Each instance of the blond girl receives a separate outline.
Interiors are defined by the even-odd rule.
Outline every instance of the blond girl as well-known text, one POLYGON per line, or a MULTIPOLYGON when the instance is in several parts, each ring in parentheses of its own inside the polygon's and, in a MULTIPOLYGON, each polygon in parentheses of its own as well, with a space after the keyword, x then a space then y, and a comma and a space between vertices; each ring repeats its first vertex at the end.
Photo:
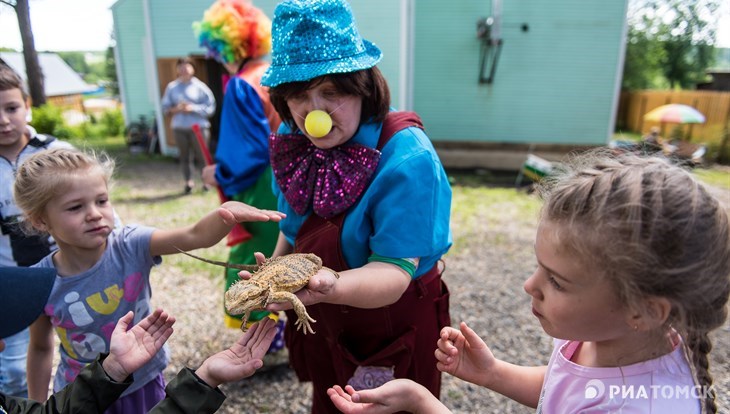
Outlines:
MULTIPOLYGON (((41 260, 36 266, 56 268, 57 277, 43 313, 31 327, 31 340, 28 353, 29 397, 39 401, 46 401, 53 357, 53 329, 60 340, 60 362, 54 380, 54 391, 58 391, 74 379, 83 367, 94 360, 99 353, 108 352, 111 334, 118 319, 130 311, 134 311, 136 323, 152 311, 150 303, 151 291, 149 278, 151 267, 161 262, 160 256, 214 245, 224 237, 237 221, 279 221, 283 215, 276 212, 260 210, 238 202, 230 202, 209 213, 194 224, 168 231, 134 224, 114 229, 114 218, 108 190, 114 164, 112 160, 76 150, 61 149, 41 152, 30 157, 19 167, 14 188, 15 199, 32 231, 49 233, 56 241, 58 250, 41 260)), ((162 373, 168 361, 167 349, 163 349, 149 362, 135 373, 135 382, 106 413, 146 413, 164 397, 164 380, 162 373)))

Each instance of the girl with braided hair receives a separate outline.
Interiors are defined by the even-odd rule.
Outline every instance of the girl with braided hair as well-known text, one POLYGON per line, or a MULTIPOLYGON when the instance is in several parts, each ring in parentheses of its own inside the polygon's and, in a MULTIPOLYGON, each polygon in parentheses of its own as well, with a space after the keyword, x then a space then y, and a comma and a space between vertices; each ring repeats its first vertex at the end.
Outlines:
MULTIPOLYGON (((727 211, 686 171, 658 157, 648 158, 630 154, 611 156, 600 150, 577 157, 557 174, 542 181, 539 190, 545 201, 535 243, 537 268, 524 284, 524 289, 532 298, 532 311, 547 334, 554 338, 554 348, 547 367, 521 367, 496 359, 484 341, 462 321, 460 329, 442 328, 436 351, 438 369, 500 393, 544 413, 630 412, 635 413, 714 413, 718 411, 708 362, 712 344, 708 334, 725 323, 730 289, 730 230, 727 211)), ((336 406, 345 413, 406 412, 448 412, 447 408, 413 382, 398 379, 373 390, 362 391, 336 386, 327 391, 336 406)))

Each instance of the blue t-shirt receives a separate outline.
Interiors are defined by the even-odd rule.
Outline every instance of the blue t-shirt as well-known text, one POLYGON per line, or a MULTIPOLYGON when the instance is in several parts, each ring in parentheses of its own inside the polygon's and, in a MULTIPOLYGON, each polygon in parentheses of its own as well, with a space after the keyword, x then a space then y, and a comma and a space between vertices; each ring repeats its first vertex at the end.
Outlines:
MULTIPOLYGON (((448 178, 432 144, 422 129, 411 127, 396 133, 382 150, 381 159, 370 184, 356 203, 347 210, 343 226, 341 243, 345 260, 351 268, 357 268, 365 265, 372 254, 395 259, 420 258, 414 277, 419 277, 432 268, 440 257, 447 252, 453 242, 449 227, 451 198, 451 190, 448 178)), ((286 218, 280 222, 280 228, 292 246, 297 232, 312 210, 300 216, 289 206, 275 180, 274 191, 278 199, 278 210, 287 214, 286 218)), ((367 123, 362 125, 350 142, 376 148, 382 126, 380 123, 367 123)), ((283 122, 279 133, 291 133, 291 129, 283 122)))
MULTIPOLYGON (((49 317, 61 343, 59 348, 60 360, 54 380, 54 393, 74 380, 82 368, 95 360, 99 353, 109 353, 111 335, 118 320, 130 310, 135 312, 133 325, 151 313, 150 304, 151 291, 149 277, 152 266, 161 263, 161 258, 150 256, 150 238, 155 228, 139 226, 126 226, 112 232, 108 238, 106 249, 101 259, 88 271, 72 276, 57 276, 43 313, 49 317)), ((142 387, 162 372, 169 362, 168 348, 164 346, 148 363, 134 373, 134 382, 122 395, 127 395, 142 387)), ((40 261, 35 267, 54 268, 52 253, 40 261)))

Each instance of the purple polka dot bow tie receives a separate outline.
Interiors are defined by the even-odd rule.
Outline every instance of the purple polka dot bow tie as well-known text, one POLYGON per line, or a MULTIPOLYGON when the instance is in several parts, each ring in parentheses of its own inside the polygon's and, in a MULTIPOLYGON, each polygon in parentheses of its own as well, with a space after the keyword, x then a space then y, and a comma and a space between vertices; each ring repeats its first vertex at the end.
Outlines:
POLYGON ((275 178, 285 198, 297 214, 302 215, 306 213, 311 205, 314 213, 324 218, 331 218, 346 210, 355 203, 367 187, 380 159, 380 151, 358 144, 347 144, 329 149, 321 149, 312 144, 306 137, 300 134, 272 134, 269 139, 271 164, 275 178))

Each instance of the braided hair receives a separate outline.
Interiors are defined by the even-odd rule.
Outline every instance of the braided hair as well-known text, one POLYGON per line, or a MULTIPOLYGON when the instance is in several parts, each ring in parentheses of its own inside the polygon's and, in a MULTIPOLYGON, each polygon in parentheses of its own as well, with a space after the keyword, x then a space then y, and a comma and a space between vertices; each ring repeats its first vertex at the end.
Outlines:
POLYGON ((683 346, 698 386, 703 390, 703 411, 714 414, 717 410, 708 359, 712 346, 708 333, 724 324, 728 315, 727 305, 730 294, 730 229, 727 210, 687 171, 659 157, 644 157, 630 154, 614 155, 604 150, 595 150, 573 159, 561 167, 558 173, 544 180, 537 189, 545 201, 541 218, 561 225, 561 241, 579 257, 590 260, 613 285, 621 301, 627 306, 637 305, 644 297, 655 296, 666 298, 671 304, 671 310, 663 328, 669 332, 672 328, 683 337, 683 346))

